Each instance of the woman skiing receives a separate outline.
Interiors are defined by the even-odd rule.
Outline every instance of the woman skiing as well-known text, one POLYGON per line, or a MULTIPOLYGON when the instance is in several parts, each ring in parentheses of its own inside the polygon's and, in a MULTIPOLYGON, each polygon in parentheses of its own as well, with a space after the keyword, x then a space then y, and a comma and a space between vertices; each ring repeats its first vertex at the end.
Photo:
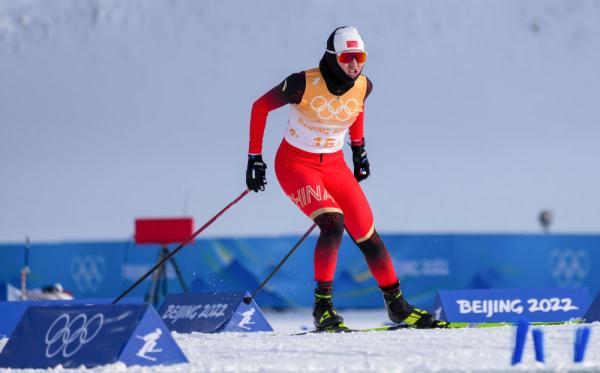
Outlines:
POLYGON ((332 288, 339 246, 345 228, 364 255, 369 268, 382 291, 386 308, 391 321, 410 325, 419 328, 447 327, 447 323, 435 319, 431 314, 413 307, 403 297, 393 263, 386 247, 375 229, 371 208, 358 182, 370 176, 370 168, 366 153, 363 128, 364 102, 372 90, 372 82, 361 73, 367 56, 362 38, 355 27, 345 26, 334 30, 328 39, 326 49, 318 67, 290 75, 283 81, 254 102, 251 114, 249 150, 246 182, 249 189, 257 192, 265 188, 267 167, 262 158, 262 143, 268 112, 290 103, 288 126, 275 158, 275 172, 282 189, 298 207, 320 227, 320 233, 314 253, 314 277, 316 284, 313 317, 316 328, 321 330, 345 328, 342 317, 335 311, 332 301, 332 288), (344 160, 342 149, 345 136, 348 130, 353 154, 354 174, 350 171, 344 160))

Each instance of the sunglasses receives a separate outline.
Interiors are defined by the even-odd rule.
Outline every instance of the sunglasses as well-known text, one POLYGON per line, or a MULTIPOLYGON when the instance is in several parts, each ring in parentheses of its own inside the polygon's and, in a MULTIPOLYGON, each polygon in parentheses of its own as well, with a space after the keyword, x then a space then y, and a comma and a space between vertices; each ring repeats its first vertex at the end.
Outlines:
POLYGON ((339 62, 344 63, 350 63, 353 61, 352 60, 356 59, 357 63, 363 63, 365 62, 367 57, 367 53, 358 51, 359 52, 343 52, 337 55, 337 58, 339 62))

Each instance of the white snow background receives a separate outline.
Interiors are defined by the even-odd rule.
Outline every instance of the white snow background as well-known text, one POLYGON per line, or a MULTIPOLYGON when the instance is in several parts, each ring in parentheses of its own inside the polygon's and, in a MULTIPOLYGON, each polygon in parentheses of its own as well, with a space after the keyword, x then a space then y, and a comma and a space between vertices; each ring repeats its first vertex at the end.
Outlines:
MULTIPOLYGON (((362 32, 369 55, 365 71, 375 84, 366 106, 366 138, 373 176, 363 184, 374 211, 378 229, 383 232, 538 232, 537 214, 543 207, 555 210, 557 232, 599 232, 600 178, 596 168, 600 155, 600 1, 582 0, 315 1, 127 0, 0 0, 0 241, 44 240, 123 239, 131 236, 134 217, 192 214, 199 225, 243 191, 251 102, 291 73, 318 65, 329 33, 338 25, 353 24, 362 32)), ((268 191, 247 197, 205 232, 209 236, 302 234, 310 223, 280 191, 273 170, 273 157, 286 126, 287 108, 271 113, 266 132, 264 153, 268 166, 268 191)))

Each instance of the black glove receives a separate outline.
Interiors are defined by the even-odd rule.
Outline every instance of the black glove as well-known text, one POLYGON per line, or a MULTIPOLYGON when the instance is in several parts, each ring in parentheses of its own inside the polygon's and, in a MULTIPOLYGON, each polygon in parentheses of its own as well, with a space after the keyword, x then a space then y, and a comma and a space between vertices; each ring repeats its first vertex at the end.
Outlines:
POLYGON ((357 181, 361 181, 369 177, 370 173, 370 166, 365 149, 364 145, 353 145, 351 146, 353 154, 354 174, 357 181))
POLYGON ((262 155, 252 155, 248 154, 248 162, 246 174, 246 184, 249 190, 253 190, 254 192, 263 191, 265 190, 265 185, 267 184, 266 177, 266 164, 263 162, 262 155))

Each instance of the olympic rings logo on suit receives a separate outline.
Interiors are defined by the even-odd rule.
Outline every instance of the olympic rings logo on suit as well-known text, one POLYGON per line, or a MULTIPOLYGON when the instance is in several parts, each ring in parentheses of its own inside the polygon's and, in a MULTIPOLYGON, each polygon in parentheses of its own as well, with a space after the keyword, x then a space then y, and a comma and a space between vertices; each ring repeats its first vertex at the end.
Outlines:
POLYGON ((71 275, 78 289, 83 292, 96 292, 104 280, 106 269, 106 263, 104 257, 100 255, 93 256, 91 255, 81 255, 83 256, 76 255, 71 263, 71 275))
POLYGON ((88 320, 87 315, 82 313, 70 320, 69 314, 62 314, 52 323, 47 332, 45 338, 45 342, 47 346, 45 353, 47 358, 51 358, 61 353, 64 358, 69 358, 78 352, 83 346, 91 341, 98 335, 104 324, 104 316, 100 313, 96 314, 88 320))
POLYGON ((320 119, 327 120, 334 118, 339 121, 346 122, 359 111, 359 103, 355 98, 351 98, 345 101, 340 98, 335 98, 328 100, 323 96, 315 96, 310 103, 311 109, 315 111, 320 119))
POLYGON ((590 271, 591 262, 588 252, 582 249, 566 249, 562 250, 558 249, 554 249, 549 254, 549 267, 551 275, 556 281, 558 285, 563 287, 576 286, 581 286, 588 275, 590 271))

